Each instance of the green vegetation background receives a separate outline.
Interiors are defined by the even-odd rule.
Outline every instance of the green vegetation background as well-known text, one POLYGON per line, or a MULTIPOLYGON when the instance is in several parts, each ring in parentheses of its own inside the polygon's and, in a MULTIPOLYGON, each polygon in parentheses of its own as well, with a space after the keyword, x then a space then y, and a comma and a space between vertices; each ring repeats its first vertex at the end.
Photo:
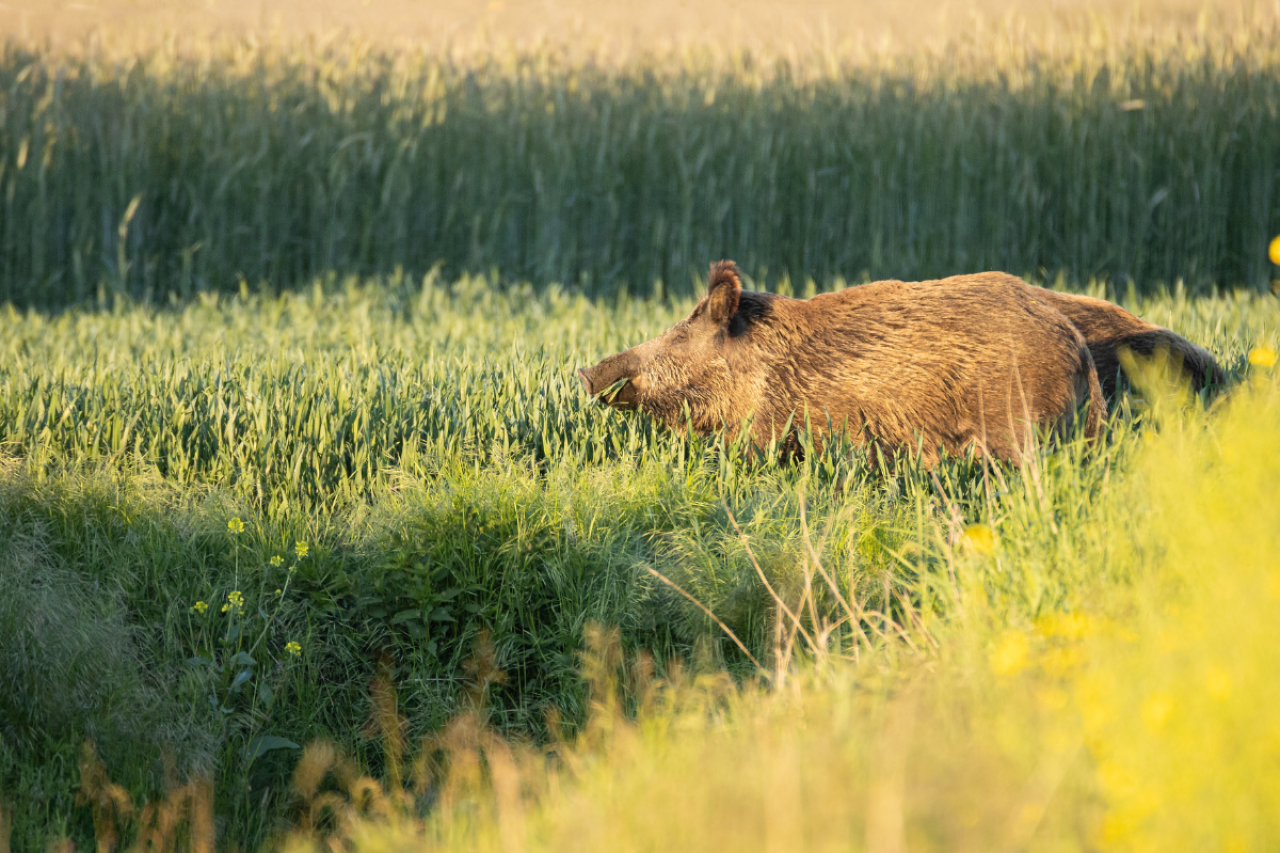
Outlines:
POLYGON ((685 50, 616 66, 556 48, 496 57, 335 42, 160 41, 133 51, 101 39, 76 52, 44 51, 9 40, 0 50, 0 300, 52 308, 117 292, 148 298, 236 290, 240 280, 284 289, 331 270, 363 275, 404 269, 417 276, 441 262, 446 277, 500 271, 503 280, 647 293, 657 280, 681 292, 711 258, 732 257, 763 279, 926 278, 973 270, 1134 281, 1143 289, 1184 278, 1191 286, 1266 286, 1271 275, 1261 249, 1280 228, 1280 87, 1276 22, 1264 17, 1237 32, 1123 38, 1098 32, 1056 41, 1007 33, 933 53, 876 55, 827 49, 794 56, 685 50))

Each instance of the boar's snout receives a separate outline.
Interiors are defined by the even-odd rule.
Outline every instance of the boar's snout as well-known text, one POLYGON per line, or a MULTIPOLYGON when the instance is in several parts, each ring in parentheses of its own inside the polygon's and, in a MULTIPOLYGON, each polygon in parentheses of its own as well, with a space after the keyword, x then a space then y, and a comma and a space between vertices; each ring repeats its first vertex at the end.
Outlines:
POLYGON ((588 394, 594 395, 595 391, 590 377, 584 368, 580 367, 575 371, 588 394))
POLYGON ((578 368, 576 372, 587 392, 608 404, 620 408, 632 408, 638 403, 631 381, 639 371, 641 361, 633 348, 605 359, 592 368, 578 368))

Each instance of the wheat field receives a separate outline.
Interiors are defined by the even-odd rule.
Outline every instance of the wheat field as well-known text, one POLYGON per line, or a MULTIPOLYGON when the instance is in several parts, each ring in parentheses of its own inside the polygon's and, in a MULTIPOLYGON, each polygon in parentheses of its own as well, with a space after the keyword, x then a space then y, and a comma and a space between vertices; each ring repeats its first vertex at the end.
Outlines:
POLYGON ((102 32, 61 47, 37 40, 8 40, 1 56, 0 299, 45 308, 123 296, 155 300, 249 287, 291 288, 324 274, 467 274, 578 287, 591 294, 686 292, 710 258, 732 257, 766 286, 783 288, 885 277, 916 279, 990 268, 1083 284, 1097 276, 1123 287, 1267 288, 1271 275, 1264 248, 1280 226, 1277 16, 1258 8, 1219 27, 1091 25, 1035 33, 1011 21, 935 48, 887 49, 853 41, 747 50, 730 41, 688 43, 616 57, 606 46, 547 41, 503 50, 488 40, 456 49, 381 41, 353 34, 102 32))

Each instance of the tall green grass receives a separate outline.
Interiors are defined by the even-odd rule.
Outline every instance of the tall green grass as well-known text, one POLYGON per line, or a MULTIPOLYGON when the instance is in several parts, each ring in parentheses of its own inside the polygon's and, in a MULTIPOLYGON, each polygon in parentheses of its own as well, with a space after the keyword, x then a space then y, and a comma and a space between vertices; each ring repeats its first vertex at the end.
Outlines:
POLYGON ((157 34, 143 50, 93 39, 71 52, 9 40, 0 51, 0 301, 54 307, 119 293, 148 298, 305 283, 319 273, 424 272, 439 261, 449 276, 498 270, 505 279, 646 292, 658 281, 679 291, 711 258, 732 257, 767 281, 872 277, 922 278, 982 269, 1134 279, 1144 289, 1158 283, 1266 287, 1265 243, 1280 230, 1280 30, 1261 13, 1239 32, 1186 35, 1121 31, 1031 36, 1013 29, 930 55, 877 55, 846 48, 749 56, 724 43, 615 64, 583 52, 553 50, 510 55, 389 49, 374 44, 223 39, 195 45, 157 34))
MULTIPOLYGON (((1254 349, 1245 379, 1208 411, 1185 398, 1159 396, 1159 370, 1144 372, 1142 418, 1116 423, 1109 448, 1070 446, 1035 456, 1022 473, 992 470, 1000 491, 982 498, 980 480, 950 481, 959 469, 944 468, 931 495, 909 488, 898 501, 926 518, 887 537, 902 607, 888 611, 867 595, 881 577, 860 548, 843 548, 840 517, 862 512, 850 529, 873 537, 884 506, 868 508, 866 490, 832 494, 802 470, 790 498, 809 505, 814 528, 784 508, 738 537, 743 549, 761 559, 779 534, 801 541, 788 573, 771 572, 775 655, 757 676, 736 682, 694 654, 688 666, 669 660, 658 677, 651 657, 622 648, 617 633, 589 626, 580 669, 591 690, 585 724, 546 743, 501 737, 485 704, 502 681, 501 650, 481 640, 461 692, 469 698, 449 725, 422 739, 407 737, 414 686, 384 665, 371 684, 369 732, 381 745, 380 778, 340 743, 312 742, 291 773, 292 809, 276 840, 285 850, 724 850, 864 849, 869 850, 1269 850, 1280 837, 1274 713, 1277 622, 1271 616, 1280 593, 1277 427, 1280 399, 1275 347, 1254 349), (839 618, 844 625, 873 635, 863 640, 813 642, 839 618), (987 523, 966 527, 957 502, 987 523), (815 594, 824 587, 844 598, 837 607, 815 594), (872 581, 864 586, 831 580, 847 576, 872 581)), ((155 805, 166 818, 160 835, 210 849, 216 805, 204 798, 183 809, 191 789, 177 787, 155 805)), ((99 842, 136 823, 99 807, 99 842)))
MULTIPOLYGON (((53 315, 0 308, 0 446, 42 468, 70 462, 140 462, 175 484, 217 483, 269 518, 292 509, 349 506, 387 487, 399 476, 430 477, 461 454, 484 460, 527 458, 544 465, 566 462, 584 465, 672 448, 645 420, 622 418, 589 402, 573 370, 655 335, 692 308, 691 298, 663 304, 622 298, 611 307, 556 288, 537 295, 531 287, 494 288, 478 277, 449 284, 430 274, 420 282, 396 276, 375 287, 328 280, 297 294, 223 297, 213 294, 172 310, 125 304, 106 314, 88 309, 53 315)), ((1131 308, 1212 348, 1228 366, 1239 362, 1248 343, 1274 331, 1274 297, 1240 293, 1211 300, 1187 299, 1184 294, 1129 302, 1131 308)))
MULTIPOLYGON (((287 783, 300 745, 318 736, 338 742, 372 773, 386 770, 380 745, 362 735, 371 716, 369 685, 381 662, 391 667, 411 740, 442 727, 474 695, 476 643, 486 633, 506 679, 487 691, 487 719, 504 731, 545 738, 589 716, 579 652, 588 623, 619 626, 624 647, 654 653, 660 674, 679 662, 753 678, 756 668, 725 633, 727 627, 766 669, 778 659, 779 611, 763 580, 788 602, 804 601, 809 545, 840 572, 835 591, 821 585, 811 600, 819 619, 837 619, 845 602, 858 601, 866 618, 832 628, 827 647, 847 656, 912 660, 940 640, 936 625, 959 617, 950 548, 970 521, 988 524, 1006 543, 1008 569, 979 576, 998 617, 1014 625, 1105 597, 1128 577, 1082 569, 1073 553, 1105 553, 1119 522, 1100 516, 1100 497, 1121 480, 1137 438, 1123 416, 1105 446, 1050 449, 1026 475, 950 465, 937 473, 871 477, 853 452, 836 448, 790 468, 741 460, 732 448, 660 431, 638 418, 589 404, 572 369, 655 334, 689 309, 691 300, 589 300, 579 293, 428 278, 319 282, 296 293, 206 296, 168 309, 119 300, 110 310, 0 311, 0 562, 12 582, 0 587, 0 648, 39 648, 40 655, 0 658, 22 683, 40 731, 0 745, 0 787, 13 808, 16 849, 42 849, 51 836, 92 837, 91 810, 73 798, 81 739, 115 731, 136 707, 150 713, 146 739, 115 738, 100 750, 110 776, 139 798, 163 791, 165 748, 212 772, 222 843, 255 846, 295 811, 287 783), (715 614, 723 628, 650 571, 679 585, 715 614)), ((1243 374, 1249 347, 1276 339, 1280 316, 1274 296, 1242 292, 1217 298, 1137 297, 1129 306, 1211 348, 1234 378, 1243 374)))

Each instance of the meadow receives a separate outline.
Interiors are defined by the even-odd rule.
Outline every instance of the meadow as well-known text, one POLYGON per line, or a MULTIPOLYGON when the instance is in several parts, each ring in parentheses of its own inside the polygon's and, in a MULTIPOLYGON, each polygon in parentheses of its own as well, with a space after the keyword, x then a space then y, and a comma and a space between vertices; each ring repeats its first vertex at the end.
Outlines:
MULTIPOLYGON (((878 698, 930 668, 951 672, 951 657, 1054 618, 1120 617, 1145 562, 1126 555, 1133 517, 1157 511, 1131 498, 1144 420, 1119 412, 1107 447, 1047 447, 1030 472, 978 472, 961 461, 937 474, 875 475, 846 447, 787 468, 741 458, 740 449, 678 436, 589 403, 571 369, 664 328, 692 304, 621 299, 610 305, 560 291, 426 280, 324 281, 301 293, 204 298, 179 308, 78 309, 54 315, 5 309, 0 395, 3 448, 4 631, 6 785, 18 847, 40 847, 43 837, 92 834, 88 808, 74 806, 81 741, 93 738, 112 778, 138 798, 162 791, 168 779, 212 767, 224 844, 258 844, 298 808, 288 781, 301 746, 316 738, 334 742, 375 774, 386 770, 379 738, 370 736, 371 685, 381 666, 394 672, 406 742, 416 743, 483 699, 485 723, 520 740, 567 737, 591 716, 580 651, 591 625, 615 628, 627 653, 652 655, 651 678, 685 670, 757 678, 747 653, 770 672, 815 656, 841 662, 824 676, 878 698), (968 524, 985 524, 1000 543, 997 560, 968 560, 960 543, 968 524), (746 654, 704 612, 651 573, 652 569, 690 593, 745 645, 746 654), (788 623, 774 596, 802 614, 803 635, 788 623), (831 585, 815 574, 816 557, 831 569, 831 585)), ((1235 379, 1267 372, 1247 362, 1248 348, 1276 340, 1280 308, 1272 294, 1157 298, 1131 306, 1213 348, 1235 379)), ((1249 524, 1235 533, 1249 542, 1275 528, 1249 524)), ((1266 443, 1248 450, 1262 466, 1276 454, 1266 443)), ((1273 439, 1277 421, 1269 414, 1253 425, 1273 439)))
POLYGON ((929 52, 839 46, 809 54, 702 47, 610 57, 580 46, 502 53, 344 39, 100 35, 66 46, 13 37, 0 50, 0 680, 0 831, 11 849, 469 849, 1265 850, 1280 838, 1274 691, 1280 455, 1280 306, 1266 244, 1280 229, 1278 24, 1259 13, 1248 27, 994 35, 929 52), (855 447, 833 446, 788 466, 717 438, 683 436, 590 403, 572 370, 660 332, 692 307, 707 260, 736 257, 756 288, 803 296, 883 276, 910 278, 998 266, 1050 285, 1102 294, 1212 350, 1231 378, 1220 397, 1187 398, 1152 365, 1114 409, 1106 441, 1046 443, 1022 469, 954 459, 936 469, 872 470, 855 447))

